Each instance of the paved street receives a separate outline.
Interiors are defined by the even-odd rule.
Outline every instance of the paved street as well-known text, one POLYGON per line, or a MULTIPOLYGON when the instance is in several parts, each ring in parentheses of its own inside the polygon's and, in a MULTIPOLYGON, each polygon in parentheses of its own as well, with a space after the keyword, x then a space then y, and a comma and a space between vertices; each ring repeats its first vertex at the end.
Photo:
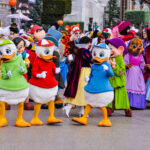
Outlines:
MULTIPOLYGON (((133 111, 133 118, 124 117, 124 111, 116 111, 114 115, 110 118, 114 127, 109 128, 107 127, 98 127, 97 124, 102 118, 99 109, 96 108, 92 110, 90 116, 88 126, 82 126, 70 121, 68 118, 66 118, 62 110, 56 110, 56 116, 63 120, 64 122, 63 124, 54 126, 46 125, 46 121, 48 116, 48 110, 42 110, 40 114, 40 118, 45 122, 45 126, 34 126, 27 128, 20 128, 14 127, 15 120, 17 112, 17 107, 13 105, 12 110, 6 112, 6 115, 9 122, 8 126, 0 128, 0 150, 99 150, 142 150, 140 149, 146 150, 150 150, 150 110, 138 111, 133 111)), ((34 111, 24 111, 24 118, 28 121, 30 121, 34 111)), ((71 116, 75 116, 79 110, 77 109, 71 111, 71 116)))

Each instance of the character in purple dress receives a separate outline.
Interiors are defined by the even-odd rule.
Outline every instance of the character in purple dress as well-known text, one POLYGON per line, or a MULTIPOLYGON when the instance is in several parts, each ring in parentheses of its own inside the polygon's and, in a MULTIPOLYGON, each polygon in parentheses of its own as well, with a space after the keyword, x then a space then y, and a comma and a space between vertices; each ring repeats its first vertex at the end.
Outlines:
POLYGON ((125 55, 124 59, 126 67, 126 74, 127 84, 126 86, 128 94, 130 105, 131 107, 139 109, 145 109, 146 106, 145 101, 145 83, 143 75, 143 73, 146 67, 144 59, 142 55, 143 49, 144 51, 143 45, 143 41, 138 38, 134 38, 130 43, 128 47, 128 53, 125 55))

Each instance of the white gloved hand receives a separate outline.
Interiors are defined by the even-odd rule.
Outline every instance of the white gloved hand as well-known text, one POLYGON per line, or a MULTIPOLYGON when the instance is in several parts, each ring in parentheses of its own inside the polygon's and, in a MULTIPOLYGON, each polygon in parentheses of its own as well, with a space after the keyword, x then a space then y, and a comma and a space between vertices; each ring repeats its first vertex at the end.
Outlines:
POLYGON ((35 75, 38 77, 36 78, 46 78, 46 73, 48 72, 44 71, 40 74, 35 75))
POLYGON ((56 68, 55 73, 58 74, 60 73, 60 68, 56 68))
POLYGON ((90 78, 89 77, 85 77, 85 82, 89 82, 90 78))
POLYGON ((108 66, 104 64, 103 66, 102 64, 104 71, 106 71, 108 70, 108 66))
POLYGON ((71 61, 73 61, 73 55, 71 54, 68 55, 68 60, 71 61))
POLYGON ((7 73, 7 76, 10 77, 12 76, 12 73, 10 69, 7 73))
POLYGON ((19 66, 21 73, 24 73, 25 71, 23 67, 21 66, 19 66))

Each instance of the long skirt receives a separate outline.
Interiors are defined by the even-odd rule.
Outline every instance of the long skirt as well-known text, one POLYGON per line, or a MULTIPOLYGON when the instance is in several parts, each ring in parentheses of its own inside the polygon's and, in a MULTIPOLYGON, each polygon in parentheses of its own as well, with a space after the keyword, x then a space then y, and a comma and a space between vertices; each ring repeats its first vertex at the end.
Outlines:
POLYGON ((84 95, 84 87, 86 86, 87 82, 85 82, 85 77, 89 77, 91 70, 91 68, 86 67, 82 67, 81 70, 79 81, 77 92, 77 93, 75 98, 67 97, 65 99, 64 103, 66 104, 70 104, 80 106, 86 106, 86 101, 84 95))

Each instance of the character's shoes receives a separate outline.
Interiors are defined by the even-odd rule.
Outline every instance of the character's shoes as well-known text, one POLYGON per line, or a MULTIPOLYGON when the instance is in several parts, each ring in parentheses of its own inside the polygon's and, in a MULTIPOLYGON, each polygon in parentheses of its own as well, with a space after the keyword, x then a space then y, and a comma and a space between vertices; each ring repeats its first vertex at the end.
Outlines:
POLYGON ((63 109, 65 112, 68 118, 69 118, 69 115, 72 108, 72 105, 68 104, 69 105, 66 105, 63 109))
POLYGON ((42 104, 41 109, 48 109, 48 105, 44 104, 42 104))
POLYGON ((0 121, 0 127, 6 126, 8 123, 6 118, 4 117, 5 118, 1 118, 0 121))
POLYGON ((10 110, 11 108, 11 106, 9 104, 5 103, 5 108, 6 110, 10 110))
POLYGON ((31 125, 32 124, 28 123, 23 119, 17 119, 15 125, 15 126, 20 127, 30 127, 31 125))
POLYGON ((32 118, 32 120, 30 122, 31 125, 43 125, 44 123, 38 118, 32 118))
POLYGON ((83 125, 87 125, 87 118, 83 117, 78 118, 74 117, 73 116, 72 121, 79 123, 83 125))
POLYGON ((29 99, 29 102, 35 102, 33 100, 29 99))
POLYGON ((109 119, 103 119, 98 125, 98 126, 111 127, 112 125, 109 119))
POLYGON ((112 116, 112 112, 113 113, 111 108, 107 108, 107 110, 108 116, 112 116))
POLYGON ((47 123, 50 124, 58 123, 62 123, 63 121, 54 117, 48 117, 47 123))
POLYGON ((28 103, 24 103, 24 110, 34 110, 34 105, 30 102, 26 102, 28 103))
POLYGON ((132 110, 131 109, 127 109, 126 111, 125 109, 125 116, 130 117, 132 117, 132 110))
POLYGON ((63 102, 61 98, 60 98, 56 100, 55 101, 55 108, 57 109, 61 109, 63 106, 63 102))

